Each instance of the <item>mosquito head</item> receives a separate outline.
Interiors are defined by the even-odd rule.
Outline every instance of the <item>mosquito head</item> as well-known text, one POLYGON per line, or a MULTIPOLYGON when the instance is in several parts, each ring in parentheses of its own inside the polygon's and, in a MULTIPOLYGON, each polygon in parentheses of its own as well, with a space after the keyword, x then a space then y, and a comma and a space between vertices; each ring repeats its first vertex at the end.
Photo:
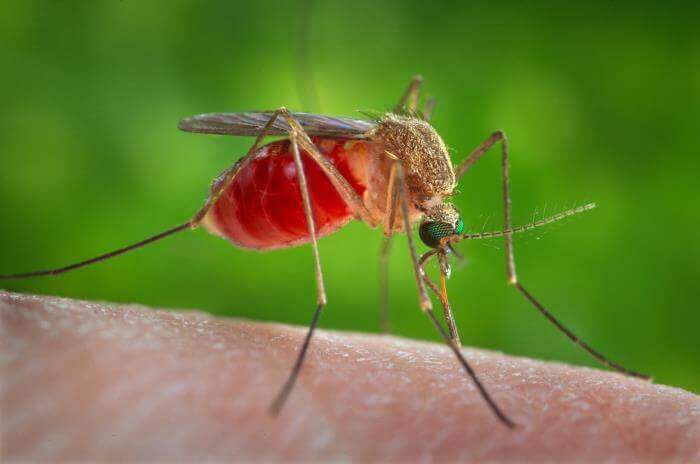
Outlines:
POLYGON ((425 219, 421 224, 419 230, 419 234, 424 244, 432 248, 436 248, 440 247, 440 242, 443 238, 462 233, 464 226, 463 222, 459 214, 451 204, 443 203, 428 211, 425 219))

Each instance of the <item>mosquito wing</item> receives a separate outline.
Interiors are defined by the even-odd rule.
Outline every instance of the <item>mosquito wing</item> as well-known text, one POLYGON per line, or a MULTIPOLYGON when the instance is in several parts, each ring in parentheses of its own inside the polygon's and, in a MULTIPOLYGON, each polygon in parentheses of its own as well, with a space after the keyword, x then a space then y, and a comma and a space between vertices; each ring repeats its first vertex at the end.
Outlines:
MULTIPOLYGON (((262 112, 220 113, 201 114, 184 119, 179 123, 179 129, 189 132, 238 136, 257 136, 273 115, 272 110, 262 112)), ((352 138, 361 139, 366 137, 368 132, 376 126, 376 122, 346 117, 336 117, 305 113, 293 113, 293 115, 310 136, 318 136, 352 138)), ((281 118, 277 118, 269 131, 269 135, 287 135, 290 129, 288 124, 281 118)))

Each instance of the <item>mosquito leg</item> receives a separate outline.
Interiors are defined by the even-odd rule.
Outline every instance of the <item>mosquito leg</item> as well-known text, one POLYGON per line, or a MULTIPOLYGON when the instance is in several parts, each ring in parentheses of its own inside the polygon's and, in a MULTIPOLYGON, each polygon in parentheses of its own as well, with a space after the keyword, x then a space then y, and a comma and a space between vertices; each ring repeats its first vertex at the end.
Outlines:
POLYGON ((420 90, 423 80, 422 76, 416 74, 412 79, 408 87, 402 96, 398 104, 393 108, 393 113, 400 114, 407 112, 410 114, 414 114, 417 108, 419 93, 420 95, 420 90))
POLYGON ((292 134, 291 139, 292 149, 295 161, 304 209, 312 246, 314 258, 314 263, 317 287, 317 306, 314 312, 312 320, 305 338, 294 365, 285 383, 271 405, 270 411, 273 415, 277 415, 280 411, 293 388, 300 371, 319 318, 321 311, 325 306, 327 301, 319 253, 312 207, 303 165, 297 142, 297 136, 292 134))
POLYGON ((397 160, 396 169, 395 184, 402 210, 403 220, 415 275, 418 285, 421 309, 426 313, 445 342, 453 352, 465 370, 477 387, 481 395, 501 422, 511 428, 515 427, 514 423, 504 414, 489 394, 461 352, 459 347, 444 329, 435 316, 432 308, 432 304, 426 292, 425 283, 427 277, 422 267, 424 261, 436 251, 429 251, 422 258, 418 259, 412 234, 412 230, 410 222, 408 201, 405 193, 403 168, 397 160))
POLYGON ((423 111, 422 114, 424 120, 428 122, 430 121, 436 104, 436 102, 435 98, 431 96, 427 100, 424 105, 423 111))
POLYGON ((393 235, 396 221, 396 216, 399 199, 399 188, 397 184, 398 169, 401 168, 397 158, 393 157, 391 158, 395 161, 391 165, 389 175, 385 207, 385 211, 383 219, 383 231, 385 236, 393 235))
POLYGON ((269 133, 271 128, 281 112, 286 110, 282 108, 275 111, 257 136, 252 146, 244 156, 235 162, 233 166, 227 170, 212 183, 210 194, 202 207, 194 216, 190 221, 191 228, 198 227, 209 210, 217 201, 249 159, 255 154, 260 147, 264 139, 269 133))
POLYGON ((390 305, 389 302, 388 263, 389 253, 393 239, 393 235, 389 235, 384 237, 380 251, 379 260, 379 322, 380 330, 384 333, 391 333, 390 305))
POLYGON ((17 279, 60 274, 71 271, 112 258, 139 248, 185 230, 197 228, 200 224, 213 204, 215 204, 222 193, 235 177, 248 159, 256 152, 282 110, 277 110, 259 133, 253 145, 245 156, 240 159, 213 182, 209 196, 204 205, 190 220, 185 223, 128 246, 76 263, 58 268, 14 274, 0 275, 0 280, 8 279, 17 279))
POLYGON ((458 182, 472 165, 473 165, 496 143, 501 140, 505 140, 505 134, 500 130, 495 132, 470 153, 468 157, 458 165, 456 166, 455 171, 458 182))
POLYGON ((215 180, 212 185, 210 194, 204 205, 190 221, 192 229, 198 227, 209 210, 216 202, 246 163, 259 149, 265 137, 269 135, 271 129, 278 118, 282 116, 291 128, 290 137, 297 136, 297 144, 307 151, 314 160, 323 170, 353 213, 354 216, 372 226, 376 225, 374 220, 364 204, 362 199, 332 163, 321 155, 301 126, 286 108, 282 107, 275 111, 258 135, 254 143, 245 155, 215 180))
POLYGON ((285 119, 290 128, 290 137, 297 170, 304 208, 314 254, 314 259, 317 283, 318 305, 315 311, 306 337, 287 380, 271 405, 270 410, 271 414, 278 414, 283 406, 293 387, 299 374, 322 309, 326 304, 326 297, 313 217, 313 213, 301 156, 298 147, 302 147, 324 172, 356 216, 373 226, 375 222, 362 200, 344 177, 340 174, 332 163, 320 153, 299 123, 285 108, 279 108, 276 113, 285 119))
POLYGON ((439 300, 443 308, 444 317, 450 334, 450 339, 456 346, 461 347, 461 343, 455 321, 451 310, 451 306, 448 299, 446 289, 446 274, 443 264, 447 264, 444 260, 444 255, 440 254, 438 258, 440 262, 441 288, 438 287, 428 276, 424 268, 425 263, 429 258, 438 253, 437 249, 424 253, 419 260, 419 270, 426 284, 433 292, 439 300))
POLYGON ((136 243, 111 251, 95 257, 65 266, 57 268, 34 271, 12 274, 0 274, 0 280, 9 280, 62 274, 68 272, 93 264, 110 259, 160 240, 169 236, 191 228, 191 224, 188 220, 188 222, 172 228, 136 243))
POLYGON ((452 342, 449 336, 437 319, 432 309, 427 309, 425 312, 445 342, 453 352, 462 366, 471 378, 483 398, 497 417, 502 423, 510 428, 514 428, 515 424, 500 408, 483 385, 476 373, 467 361, 456 344, 452 342))
POLYGON ((447 295, 446 284, 447 277, 446 270, 447 263, 445 254, 442 253, 437 256, 440 262, 440 276, 441 290, 439 296, 444 313, 444 317, 448 327, 451 339, 456 346, 461 347, 461 342, 454 317, 452 312, 450 303, 447 295))
POLYGON ((375 220, 365 205, 363 200, 346 179, 330 161, 320 153, 302 127, 290 112, 285 108, 281 108, 276 111, 283 117, 291 129, 290 136, 297 139, 298 144, 318 165, 324 172, 348 206, 355 217, 373 227, 377 225, 375 220))
MULTIPOLYGON (((480 394, 500 421, 510 428, 515 428, 514 422, 510 420, 495 402, 481 382, 474 370, 468 363, 460 350, 460 344, 455 342, 455 338, 447 333, 437 319, 432 309, 428 309, 423 311, 425 312, 444 341, 453 352, 462 366, 475 384, 480 394)), ((426 283, 439 298, 443 306, 449 305, 446 294, 442 295, 437 286, 430 279, 424 269, 424 263, 439 251, 434 249, 423 254, 418 262, 418 267, 419 271, 426 283)))
MULTIPOLYGON (((630 376, 646 379, 650 377, 624 367, 610 360, 578 337, 557 319, 533 296, 524 288, 517 279, 513 247, 513 233, 504 234, 506 248, 506 269, 508 283, 512 285, 547 319, 571 340, 582 348, 598 361, 612 369, 630 376)), ((503 198, 504 230, 512 231, 511 206, 509 168, 507 148, 507 138, 501 130, 495 132, 469 155, 456 169, 456 174, 458 179, 496 143, 501 141, 502 200, 503 198)))
POLYGON ((397 162, 393 163, 390 171, 383 222, 383 229, 385 237, 380 251, 379 264, 379 286, 380 306, 379 321, 382 332, 386 333, 390 333, 390 322, 388 280, 388 263, 389 253, 393 238, 395 224, 398 199, 398 191, 395 187, 396 169, 397 162))
POLYGON ((570 330, 559 321, 536 299, 517 281, 513 284, 536 309, 562 332, 572 341, 589 353, 596 360, 614 370, 629 376, 635 377, 647 380, 651 380, 650 376, 624 367, 617 363, 607 358, 578 337, 570 330))
POLYGON ((396 161, 394 164, 396 173, 394 181, 394 189, 396 189, 401 208, 403 222, 408 244, 416 280, 418 286, 420 307, 425 311, 432 309, 432 303, 427 293, 423 276, 420 270, 419 260, 417 254, 413 237, 412 227, 410 221, 410 215, 409 206, 405 190, 403 168, 400 162, 396 161))

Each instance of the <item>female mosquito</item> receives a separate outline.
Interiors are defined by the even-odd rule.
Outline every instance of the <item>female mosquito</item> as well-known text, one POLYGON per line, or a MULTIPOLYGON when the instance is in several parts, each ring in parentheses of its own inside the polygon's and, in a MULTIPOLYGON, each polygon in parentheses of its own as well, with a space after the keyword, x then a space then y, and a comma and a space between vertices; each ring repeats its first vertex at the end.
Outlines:
POLYGON ((422 78, 415 76, 393 111, 371 120, 293 113, 282 107, 275 111, 203 114, 181 120, 179 129, 190 132, 238 136, 256 136, 255 142, 246 154, 214 180, 204 206, 187 222, 139 242, 90 259, 60 268, 0 276, 1 280, 59 274, 114 257, 184 230, 202 227, 242 248, 268 250, 311 243, 317 284, 317 304, 308 331, 289 376, 271 405, 270 413, 279 414, 297 379, 321 312, 327 302, 317 240, 338 230, 354 218, 373 228, 381 226, 386 237, 382 251, 383 275, 386 271, 386 255, 393 234, 406 233, 421 307, 477 387, 484 400, 502 423, 512 428, 515 424, 494 401, 460 350, 460 341, 446 292, 446 280, 449 275, 448 253, 454 253, 453 245, 461 240, 499 237, 505 240, 507 281, 564 334, 610 368, 635 377, 649 378, 611 361, 585 343, 564 326, 525 289, 517 278, 513 247, 513 235, 594 208, 593 203, 572 209, 524 226, 512 227, 507 142, 503 131, 496 131, 482 143, 461 163, 453 165, 443 140, 429 123, 433 102, 429 99, 421 113, 417 109, 422 78), (501 142, 501 169, 504 213, 504 230, 465 234, 463 221, 454 206, 447 201, 463 176, 490 148, 501 142), (436 258, 440 271, 440 285, 434 284, 423 268, 430 258, 436 258), (448 330, 444 329, 434 313, 428 290, 434 292, 443 309, 448 330), (411 228, 418 222, 420 239, 431 249, 418 257, 411 228), (287 138, 262 145, 267 136, 283 136, 287 138))

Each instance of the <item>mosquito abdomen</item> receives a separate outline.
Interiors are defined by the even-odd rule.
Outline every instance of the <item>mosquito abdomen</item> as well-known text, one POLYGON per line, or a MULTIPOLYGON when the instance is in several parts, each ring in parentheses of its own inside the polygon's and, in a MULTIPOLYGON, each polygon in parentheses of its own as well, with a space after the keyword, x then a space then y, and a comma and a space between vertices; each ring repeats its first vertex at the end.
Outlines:
MULTIPOLYGON (((208 230, 227 239, 239 247, 266 250, 301 245, 310 241, 308 226, 306 222, 290 140, 279 140, 263 146, 253 158, 243 166, 231 183, 205 217, 203 224, 208 230)), ((302 156, 314 215, 317 237, 322 237, 337 231, 352 219, 351 211, 318 165, 302 150, 302 156)), ((314 142, 324 156, 330 160, 358 194, 362 195, 366 187, 366 164, 367 152, 364 142, 340 139, 314 138, 314 142)))

